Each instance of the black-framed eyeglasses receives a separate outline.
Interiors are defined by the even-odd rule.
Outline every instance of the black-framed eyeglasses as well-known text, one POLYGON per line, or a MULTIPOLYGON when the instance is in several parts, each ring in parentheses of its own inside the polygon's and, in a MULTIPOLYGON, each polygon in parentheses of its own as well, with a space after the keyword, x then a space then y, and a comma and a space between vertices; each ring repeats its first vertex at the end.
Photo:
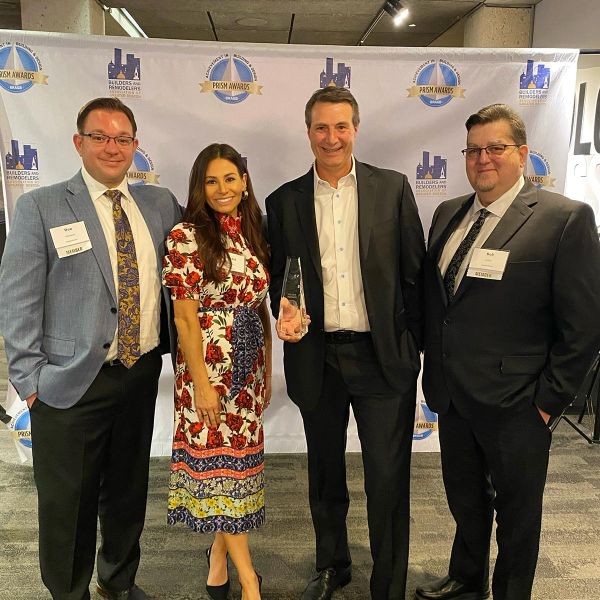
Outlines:
POLYGON ((110 140, 114 140, 117 145, 122 147, 126 147, 131 145, 135 139, 134 137, 126 136, 122 135, 118 136, 109 136, 104 134, 96 133, 80 133, 81 136, 89 137, 92 143, 99 145, 107 144, 110 140))
POLYGON ((520 147, 522 144, 495 144, 485 147, 472 147, 461 150, 461 152, 466 159, 478 159, 482 151, 486 151, 488 156, 501 156, 505 152, 508 147, 520 147))

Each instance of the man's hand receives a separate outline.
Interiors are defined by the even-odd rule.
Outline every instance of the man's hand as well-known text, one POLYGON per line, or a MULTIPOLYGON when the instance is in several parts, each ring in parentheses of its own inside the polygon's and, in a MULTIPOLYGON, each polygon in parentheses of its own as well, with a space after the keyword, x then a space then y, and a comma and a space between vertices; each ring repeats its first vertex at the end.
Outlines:
POLYGON ((545 423, 548 424, 549 421, 551 417, 552 416, 548 413, 547 413, 538 406, 537 408, 545 423))
POLYGON ((310 322, 310 317, 302 314, 300 309, 289 302, 288 298, 282 297, 280 303, 280 312, 279 317, 276 322, 276 331, 279 338, 284 341, 294 343, 299 341, 302 337, 303 321, 308 325, 310 322))
POLYGON ((26 401, 28 407, 30 410, 32 406, 37 399, 37 392, 27 398, 26 401))

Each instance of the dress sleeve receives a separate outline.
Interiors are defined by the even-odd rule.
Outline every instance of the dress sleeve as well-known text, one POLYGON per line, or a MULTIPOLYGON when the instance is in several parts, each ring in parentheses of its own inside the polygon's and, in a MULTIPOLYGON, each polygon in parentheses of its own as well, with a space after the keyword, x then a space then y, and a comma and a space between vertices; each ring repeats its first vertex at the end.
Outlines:
POLYGON ((173 228, 168 235, 166 242, 167 252, 163 260, 162 283, 171 290, 171 300, 178 300, 189 299, 200 300, 203 275, 203 265, 198 255, 197 244, 195 239, 193 226, 185 223, 180 223, 173 228))

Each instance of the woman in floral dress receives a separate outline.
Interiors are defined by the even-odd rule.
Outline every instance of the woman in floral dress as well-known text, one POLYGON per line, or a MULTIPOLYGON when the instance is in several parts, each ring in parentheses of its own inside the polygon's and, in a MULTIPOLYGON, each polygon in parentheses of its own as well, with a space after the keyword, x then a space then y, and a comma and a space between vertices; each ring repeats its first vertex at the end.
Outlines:
POLYGON ((266 269, 268 250, 262 231, 262 215, 255 198, 245 164, 239 153, 226 144, 211 144, 200 153, 192 167, 187 207, 182 222, 174 227, 167 239, 168 253, 164 260, 163 283, 171 289, 178 340, 175 380, 175 423, 168 507, 169 524, 184 523, 197 532, 214 533, 214 541, 206 552, 209 570, 206 588, 211 598, 218 600, 227 598, 229 587, 227 556, 231 558, 238 572, 243 600, 260 599, 260 578, 253 568, 248 543, 248 532, 261 526, 264 521, 262 416, 271 396, 271 345, 270 318, 265 300, 269 277, 266 269))

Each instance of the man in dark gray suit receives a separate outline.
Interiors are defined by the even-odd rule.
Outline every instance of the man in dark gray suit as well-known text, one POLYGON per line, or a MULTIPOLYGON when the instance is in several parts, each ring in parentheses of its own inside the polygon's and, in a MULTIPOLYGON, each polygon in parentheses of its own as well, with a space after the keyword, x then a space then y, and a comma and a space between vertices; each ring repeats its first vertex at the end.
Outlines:
POLYGON ((481 600, 489 597, 489 550, 493 516, 496 511, 498 553, 492 582, 493 600, 526 600, 530 599, 539 546, 543 497, 551 438, 548 420, 559 415, 571 403, 600 344, 600 249, 592 207, 533 186, 523 175, 528 152, 525 126, 520 116, 508 106, 496 104, 484 108, 467 119, 466 173, 475 193, 441 203, 433 217, 425 266, 426 324, 423 388, 429 407, 438 413, 443 476, 449 505, 457 527, 447 576, 417 589, 416 598, 427 600, 481 600))
POLYGON ((17 201, 0 270, 0 332, 4 337, 10 381, 30 409, 34 473, 39 503, 40 559, 42 579, 55 600, 87 600, 95 559, 97 517, 103 535, 97 561, 99 593, 105 598, 139 600, 147 597, 134 583, 140 556, 139 540, 145 517, 149 456, 159 375, 162 367, 161 350, 169 351, 169 300, 161 291, 160 275, 166 235, 180 218, 180 208, 170 191, 151 186, 128 186, 127 176, 137 145, 135 120, 131 110, 116 98, 97 98, 84 106, 78 116, 74 143, 84 166, 72 179, 26 193, 17 201))
POLYGON ((301 410, 308 448, 309 499, 316 537, 316 576, 303 592, 302 600, 325 600, 351 579, 351 560, 347 540, 346 517, 349 503, 345 470, 346 430, 351 406, 357 422, 363 458, 373 572, 371 578, 371 596, 378 600, 402 600, 405 594, 409 529, 409 473, 415 406, 415 382, 420 367, 421 313, 421 267, 424 254, 424 239, 415 201, 406 175, 358 162, 351 154, 359 123, 358 104, 348 89, 331 87, 316 91, 306 105, 305 119, 315 163, 307 174, 278 188, 266 200, 272 259, 271 303, 274 316, 278 316, 286 257, 301 258, 307 311, 312 321, 302 340, 278 324, 278 336, 284 340, 284 363, 288 394, 301 410))

